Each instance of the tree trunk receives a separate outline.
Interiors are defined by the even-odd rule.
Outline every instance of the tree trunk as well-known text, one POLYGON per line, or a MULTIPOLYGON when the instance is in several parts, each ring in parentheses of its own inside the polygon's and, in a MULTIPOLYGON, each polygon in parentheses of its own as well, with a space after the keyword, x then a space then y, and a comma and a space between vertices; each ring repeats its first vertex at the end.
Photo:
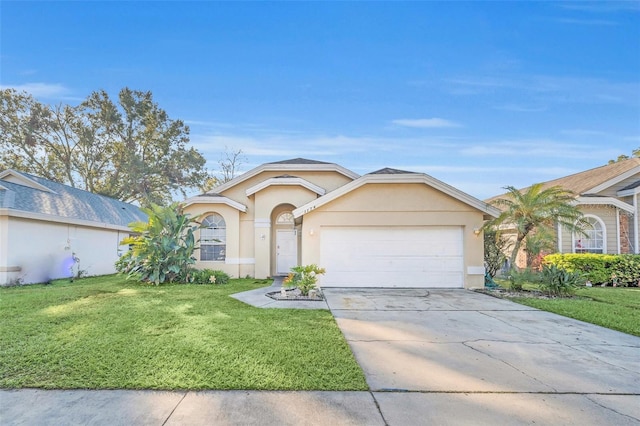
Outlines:
POLYGON ((523 241, 526 236, 527 235, 518 235, 515 243, 514 248, 510 257, 510 269, 513 270, 518 271, 519 269, 516 264, 516 262, 517 256, 523 241))

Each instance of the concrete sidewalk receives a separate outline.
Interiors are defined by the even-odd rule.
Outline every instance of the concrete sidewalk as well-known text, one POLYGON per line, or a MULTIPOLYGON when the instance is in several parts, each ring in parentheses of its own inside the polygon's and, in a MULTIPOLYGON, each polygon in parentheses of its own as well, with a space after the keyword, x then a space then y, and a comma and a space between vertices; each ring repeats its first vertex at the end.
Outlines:
POLYGON ((89 391, 83 390, 41 390, 27 389, 23 390, 0 390, 0 425, 6 426, 23 425, 148 425, 152 426, 171 425, 325 425, 329 426, 346 425, 385 425, 371 392, 284 392, 262 391, 208 391, 196 392, 134 391, 112 390, 89 391))

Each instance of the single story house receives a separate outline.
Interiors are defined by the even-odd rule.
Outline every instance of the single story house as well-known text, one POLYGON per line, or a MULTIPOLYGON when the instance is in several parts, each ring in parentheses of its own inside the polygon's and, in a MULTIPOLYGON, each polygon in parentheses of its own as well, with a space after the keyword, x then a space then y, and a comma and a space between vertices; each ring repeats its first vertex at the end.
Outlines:
MULTIPOLYGON (((569 231, 558 225, 556 231, 557 252, 562 253, 598 253, 611 254, 640 253, 639 246, 638 197, 640 190, 640 158, 631 158, 545 182, 542 189, 557 186, 576 194, 575 203, 583 213, 588 225, 583 234, 569 231)), ((523 266, 522 261, 523 255, 519 255, 518 265, 523 266)), ((485 201, 489 202, 503 196, 497 196, 485 201)))
POLYGON ((428 175, 387 168, 361 176, 337 164, 299 158, 263 164, 206 193, 188 198, 185 202, 185 211, 196 217, 204 226, 200 231, 200 247, 196 267, 222 270, 235 277, 248 276, 262 278, 287 274, 296 265, 316 264, 326 269, 326 274, 319 279, 322 286, 359 287, 480 287, 484 285, 483 240, 480 230, 485 220, 497 216, 499 211, 483 202, 428 175))
POLYGON ((0 171, 0 285, 23 283, 41 283, 54 279, 70 277, 78 274, 97 275, 116 273, 114 263, 125 248, 119 246, 120 241, 131 232, 127 225, 134 221, 147 221, 146 215, 136 206, 107 197, 95 194, 15 170, 0 171))

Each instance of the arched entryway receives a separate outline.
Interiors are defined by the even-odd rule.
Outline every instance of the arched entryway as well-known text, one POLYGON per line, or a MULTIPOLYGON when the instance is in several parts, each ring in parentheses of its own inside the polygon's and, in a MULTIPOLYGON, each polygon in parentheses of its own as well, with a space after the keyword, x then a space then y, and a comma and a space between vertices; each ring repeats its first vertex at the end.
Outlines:
POLYGON ((288 204, 284 204, 277 207, 273 210, 271 219, 272 223, 272 239, 273 243, 272 252, 272 267, 273 275, 287 275, 292 267, 298 265, 299 253, 299 245, 298 232, 292 212, 296 208, 288 204))

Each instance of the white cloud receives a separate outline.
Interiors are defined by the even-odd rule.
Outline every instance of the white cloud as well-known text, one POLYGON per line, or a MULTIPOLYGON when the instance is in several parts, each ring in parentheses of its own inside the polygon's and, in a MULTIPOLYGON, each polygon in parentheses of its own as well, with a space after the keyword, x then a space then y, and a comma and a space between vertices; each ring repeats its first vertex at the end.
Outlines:
POLYGON ((396 119, 392 121, 392 123, 400 126, 416 128, 443 128, 460 127, 460 124, 452 121, 440 118, 423 118, 421 119, 396 119))
POLYGON ((3 89, 14 89, 18 91, 25 91, 36 98, 59 98, 66 95, 71 91, 65 86, 58 83, 53 84, 49 83, 33 82, 35 83, 27 83, 16 85, 4 85, 0 86, 3 89))
POLYGON ((465 156, 486 157, 494 157, 547 158, 592 159, 596 160, 610 157, 618 155, 615 148, 603 148, 599 149, 591 147, 588 149, 582 144, 572 143, 543 139, 537 140, 515 140, 483 143, 467 147, 460 150, 460 154, 465 156))
POLYGON ((519 96, 526 95, 530 101, 543 105, 553 102, 558 103, 624 104, 637 106, 637 94, 640 89, 640 81, 615 81, 598 78, 563 76, 542 75, 511 74, 500 76, 475 76, 451 78, 444 81, 448 86, 449 93, 457 95, 494 95, 498 93, 506 94, 511 93, 519 96))
POLYGON ((555 21, 565 24, 579 25, 602 26, 614 26, 619 24, 614 21, 609 20, 593 19, 586 19, 564 18, 560 18, 555 21))
POLYGON ((224 146, 242 149, 244 155, 258 157, 316 157, 339 156, 376 150, 381 151, 389 151, 394 149, 393 141, 389 140, 363 137, 351 137, 340 135, 331 136, 317 135, 307 135, 295 136, 287 134, 277 134, 254 136, 226 135, 217 134, 215 135, 192 135, 191 140, 192 145, 207 157, 213 154, 217 155, 224 150, 224 146))

